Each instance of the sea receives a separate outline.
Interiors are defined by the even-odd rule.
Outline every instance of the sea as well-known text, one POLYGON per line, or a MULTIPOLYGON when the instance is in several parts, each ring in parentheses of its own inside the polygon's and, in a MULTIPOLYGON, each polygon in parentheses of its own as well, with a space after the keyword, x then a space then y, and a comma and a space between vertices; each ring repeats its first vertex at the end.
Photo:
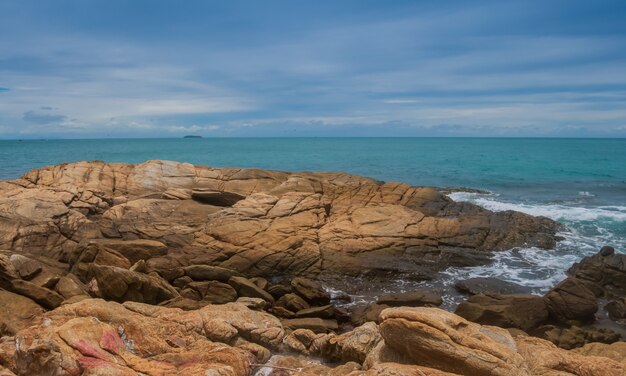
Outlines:
MULTIPOLYGON (((560 234, 564 239, 554 249, 546 250, 522 247, 496 253, 491 264, 479 267, 447 269, 431 287, 440 289, 447 298, 446 305, 452 307, 460 299, 451 291, 454 280, 478 276, 495 277, 527 286, 540 295, 563 279, 568 268, 583 257, 595 253, 604 245, 613 246, 617 252, 626 253, 626 139, 534 138, 181 138, 174 139, 18 140, 0 141, 0 179, 14 179, 31 169, 59 163, 86 160, 137 163, 155 159, 173 160, 217 167, 249 167, 289 171, 339 171, 371 177, 383 181, 397 181, 419 186, 462 188, 449 196, 455 200, 471 202, 493 211, 515 210, 560 221, 569 229, 560 234)), ((413 289, 416 282, 397 280, 368 292, 351 291, 354 301, 369 300, 383 292, 413 289)))

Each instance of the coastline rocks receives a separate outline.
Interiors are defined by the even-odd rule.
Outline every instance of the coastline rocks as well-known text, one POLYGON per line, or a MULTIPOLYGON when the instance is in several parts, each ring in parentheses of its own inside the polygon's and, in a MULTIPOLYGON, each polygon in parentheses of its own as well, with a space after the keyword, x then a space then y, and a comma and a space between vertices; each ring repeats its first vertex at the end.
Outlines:
POLYGON ((621 363, 626 366, 626 342, 616 342, 611 344, 595 343, 591 343, 587 344, 582 347, 572 350, 573 352, 584 355, 591 356, 595 356, 606 357, 614 360, 621 363))
POLYGON ((228 282, 236 291, 239 296, 246 297, 260 298, 265 300, 270 303, 274 303, 274 298, 267 292, 260 288, 255 284, 251 281, 243 277, 237 277, 235 276, 230 278, 228 282))
POLYGON ((551 220, 510 211, 495 213, 467 203, 457 203, 431 188, 415 187, 400 183, 383 183, 367 178, 339 173, 299 173, 231 168, 217 169, 167 161, 149 161, 138 165, 94 161, 63 164, 30 171, 21 178, 0 183, 0 247, 15 253, 26 253, 36 259, 39 255, 76 264, 73 274, 86 281, 82 264, 89 263, 87 255, 79 262, 81 244, 93 240, 103 243, 94 258, 103 251, 101 264, 126 268, 142 260, 146 261, 147 272, 155 271, 168 281, 182 277, 181 268, 193 265, 211 265, 235 270, 246 276, 272 277, 278 269, 284 275, 318 278, 324 274, 381 275, 404 273, 427 275, 447 267, 457 265, 477 265, 487 262, 491 252, 523 245, 550 248, 555 244, 555 232, 563 227, 551 220))
POLYGON ((317 305, 327 305, 330 301, 330 295, 324 290, 319 282, 306 278, 296 277, 291 280, 291 286, 296 293, 302 297, 307 301, 312 304, 317 305))
POLYGON ((428 291, 423 291, 417 290, 401 293, 395 293, 385 294, 379 297, 376 304, 391 306, 391 307, 404 306, 414 307, 421 306, 440 306, 443 302, 441 297, 428 291))
POLYGON ((596 298, 592 291, 587 288, 584 283, 575 278, 570 277, 561 282, 544 295, 544 299, 552 316, 558 321, 562 322, 566 322, 570 320, 576 320, 589 321, 594 319, 594 316, 598 309, 596 298))
POLYGON ((626 297, 610 301, 604 308, 608 312, 610 319, 617 321, 618 320, 626 319, 626 297))
POLYGON ((455 288, 460 292, 472 295, 483 294, 498 294, 502 295, 511 294, 526 294, 530 292, 530 289, 524 286, 491 277, 476 277, 458 281, 455 284, 455 288))
POLYGON ((477 323, 498 326, 504 328, 515 328, 527 331, 538 326, 546 321, 549 317, 549 313, 547 305, 542 297, 528 294, 508 295, 484 295, 480 294, 471 296, 467 301, 461 303, 454 312, 458 315, 466 319, 477 323))
POLYGON ((8 336, 13 336, 16 332, 29 326, 36 318, 44 313, 44 309, 32 300, 26 297, 6 291, 0 289, 0 302, 2 302, 2 308, 0 311, 0 337, 7 335, 8 336))
POLYGON ((531 335, 545 339, 551 342, 561 348, 569 350, 580 347, 589 343, 605 343, 609 344, 620 340, 620 335, 608 329, 603 328, 571 326, 566 328, 550 325, 545 325, 529 331, 531 335))
POLYGON ((209 281, 213 280, 221 282, 228 283, 230 278, 236 276, 241 277, 241 274, 233 270, 228 269, 215 266, 203 265, 192 265, 183 268, 184 274, 189 277, 193 280, 198 281, 209 281))
POLYGON ((580 262, 576 263, 568 270, 568 274, 588 284, 588 288, 597 293, 595 295, 602 295, 608 298, 615 297, 619 298, 626 295, 626 254, 617 254, 612 247, 605 246, 595 255, 583 258, 580 262))

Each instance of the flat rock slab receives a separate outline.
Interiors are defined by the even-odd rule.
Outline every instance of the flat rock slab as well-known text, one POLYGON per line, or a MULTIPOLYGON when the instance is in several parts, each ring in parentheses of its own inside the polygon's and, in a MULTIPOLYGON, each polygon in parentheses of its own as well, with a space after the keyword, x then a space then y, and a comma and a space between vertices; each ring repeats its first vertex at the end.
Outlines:
POLYGON ((458 291, 472 295, 481 294, 526 294, 531 292, 530 288, 514 283, 491 277, 476 277, 458 281, 455 283, 455 287, 458 291))

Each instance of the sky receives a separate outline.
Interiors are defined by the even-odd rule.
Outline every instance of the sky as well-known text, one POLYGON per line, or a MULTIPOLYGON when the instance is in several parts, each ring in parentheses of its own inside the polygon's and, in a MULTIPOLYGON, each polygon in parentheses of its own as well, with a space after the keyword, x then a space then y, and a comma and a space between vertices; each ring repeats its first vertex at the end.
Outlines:
POLYGON ((0 0, 0 138, 179 137, 190 134, 207 137, 390 136, 618 137, 626 137, 626 2, 577 0, 471 1, 382 1, 356 0, 330 1, 240 1, 0 0))

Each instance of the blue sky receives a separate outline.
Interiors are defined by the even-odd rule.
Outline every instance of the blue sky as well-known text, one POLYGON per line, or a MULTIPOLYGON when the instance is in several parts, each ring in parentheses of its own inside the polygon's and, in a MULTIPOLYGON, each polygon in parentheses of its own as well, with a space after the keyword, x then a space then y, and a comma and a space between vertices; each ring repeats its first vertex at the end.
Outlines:
POLYGON ((621 1, 306 1, 56 1, 0 0, 0 138, 177 137, 187 134, 210 136, 507 136, 626 137, 626 2, 621 1))

